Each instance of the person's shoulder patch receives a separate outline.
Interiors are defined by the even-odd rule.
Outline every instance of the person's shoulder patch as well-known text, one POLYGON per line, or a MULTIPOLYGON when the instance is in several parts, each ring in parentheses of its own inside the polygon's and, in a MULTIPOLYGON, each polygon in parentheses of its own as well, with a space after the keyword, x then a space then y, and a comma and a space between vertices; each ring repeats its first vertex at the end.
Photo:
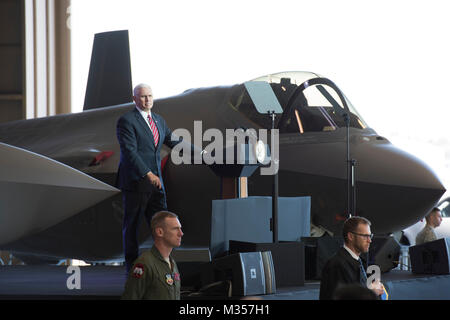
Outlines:
POLYGON ((137 263, 136 265, 135 263, 132 273, 133 278, 140 279, 144 274, 144 265, 140 263, 137 263))

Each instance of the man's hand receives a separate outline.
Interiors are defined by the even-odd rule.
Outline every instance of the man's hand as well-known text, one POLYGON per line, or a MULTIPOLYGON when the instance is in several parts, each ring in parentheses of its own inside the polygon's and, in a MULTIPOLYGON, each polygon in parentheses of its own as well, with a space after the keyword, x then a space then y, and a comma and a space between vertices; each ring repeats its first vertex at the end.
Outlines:
POLYGON ((147 172, 147 177, 152 185, 153 185, 159 189, 162 189, 161 182, 158 176, 154 175, 153 173, 149 172, 148 174, 147 172))
POLYGON ((382 295, 384 292, 384 285, 379 281, 375 281, 369 286, 369 290, 370 289, 378 296, 382 295))

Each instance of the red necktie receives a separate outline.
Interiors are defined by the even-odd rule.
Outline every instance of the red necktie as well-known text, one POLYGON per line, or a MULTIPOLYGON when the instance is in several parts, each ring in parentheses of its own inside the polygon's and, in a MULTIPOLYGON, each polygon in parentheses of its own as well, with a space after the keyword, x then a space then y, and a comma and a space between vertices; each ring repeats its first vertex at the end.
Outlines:
POLYGON ((155 123, 149 113, 148 118, 149 124, 154 138, 155 146, 159 145, 158 144, 159 139, 159 135, 158 130, 155 124, 155 123))

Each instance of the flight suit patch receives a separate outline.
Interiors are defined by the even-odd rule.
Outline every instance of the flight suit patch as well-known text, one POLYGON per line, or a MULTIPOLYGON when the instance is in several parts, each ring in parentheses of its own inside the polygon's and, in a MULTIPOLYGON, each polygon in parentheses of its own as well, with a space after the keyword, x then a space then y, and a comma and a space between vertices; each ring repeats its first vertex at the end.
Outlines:
POLYGON ((133 271, 132 276, 137 279, 141 279, 144 274, 144 266, 142 264, 138 263, 137 263, 134 268, 133 271))
POLYGON ((175 273, 174 276, 174 280, 176 281, 180 281, 180 274, 179 273, 175 273))
POLYGON ((169 285, 173 285, 174 280, 173 279, 171 274, 166 274, 166 283, 169 285))

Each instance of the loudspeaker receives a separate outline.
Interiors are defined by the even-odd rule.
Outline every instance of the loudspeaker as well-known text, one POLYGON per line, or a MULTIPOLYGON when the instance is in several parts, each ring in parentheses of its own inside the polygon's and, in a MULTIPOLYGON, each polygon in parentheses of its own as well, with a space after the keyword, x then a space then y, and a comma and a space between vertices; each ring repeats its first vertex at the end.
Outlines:
POLYGON ((269 264, 265 269, 263 261, 263 255, 259 252, 250 252, 246 253, 240 253, 234 254, 213 260, 202 274, 202 284, 205 285, 220 281, 231 281, 233 296, 242 296, 266 294, 266 279, 265 270, 271 273, 270 262, 270 255, 265 254, 265 259, 269 264))
POLYGON ((271 251, 263 251, 265 252, 261 252, 264 270, 265 282, 265 294, 272 294, 276 293, 276 282, 275 271, 274 267, 272 254, 271 251))
POLYGON ((338 250, 342 247, 344 242, 342 237, 331 237, 327 235, 320 237, 302 237, 301 239, 304 244, 305 260, 305 275, 306 279, 311 280, 320 280, 321 276, 322 270, 328 260, 337 253, 338 250))
POLYGON ((375 265, 379 266, 382 273, 387 272, 394 268, 398 266, 399 259, 401 246, 395 238, 391 236, 379 236, 372 239, 369 250, 369 258, 368 265, 375 265))
POLYGON ((257 243, 229 240, 229 250, 230 254, 242 252, 270 251, 272 256, 276 283, 276 287, 293 286, 303 286, 305 282, 304 260, 304 247, 302 242, 290 242, 268 243, 257 243))
POLYGON ((444 238, 433 241, 409 247, 409 252, 411 263, 413 273, 420 274, 450 274, 450 268, 449 252, 450 244, 450 238, 444 238))
POLYGON ((176 262, 181 276, 181 289, 186 291, 192 289, 196 290, 200 289, 201 284, 201 280, 200 273, 203 265, 208 264, 211 260, 211 256, 209 248, 203 247, 196 248, 177 248, 172 251, 172 256, 176 262))

